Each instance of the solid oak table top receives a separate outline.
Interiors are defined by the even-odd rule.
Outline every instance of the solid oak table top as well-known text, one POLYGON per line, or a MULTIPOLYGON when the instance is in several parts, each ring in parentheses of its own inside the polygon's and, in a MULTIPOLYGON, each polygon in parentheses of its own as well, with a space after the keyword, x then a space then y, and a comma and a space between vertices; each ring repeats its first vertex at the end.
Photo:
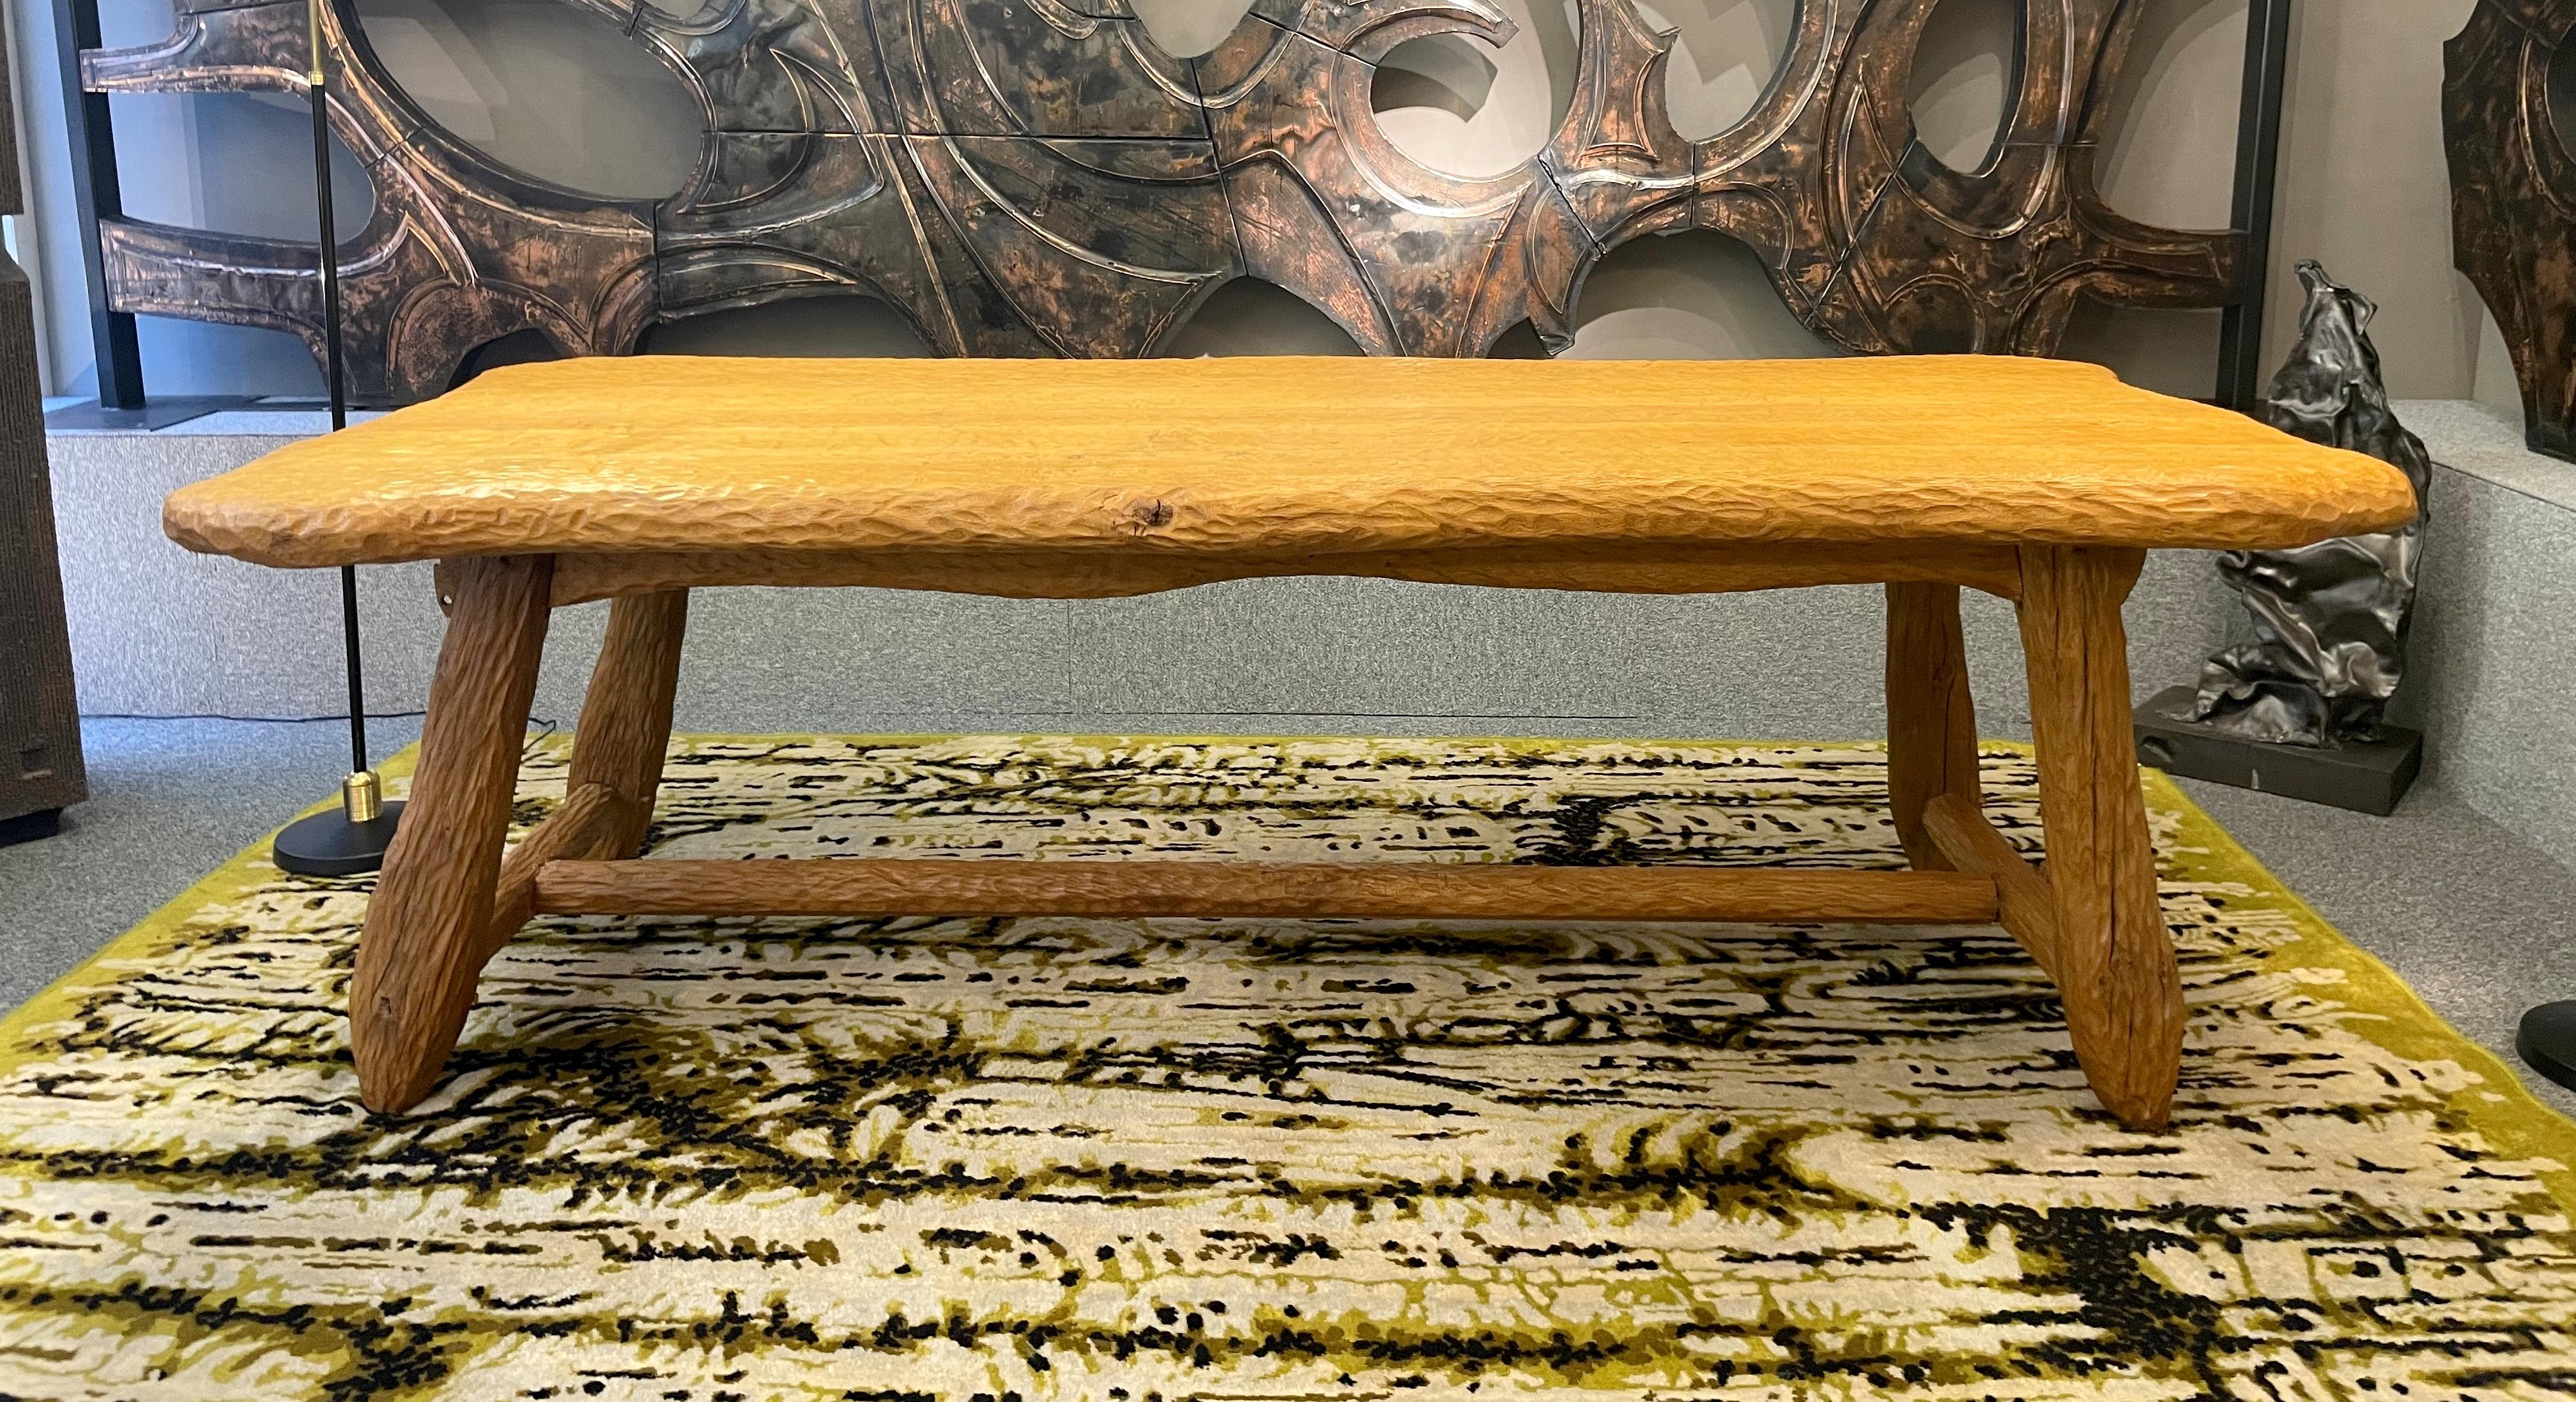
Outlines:
POLYGON ((1771 362, 1621 362, 1307 358, 1108 361, 646 358, 586 358, 495 369, 455 392, 338 433, 299 442, 169 497, 164 528, 184 546, 274 566, 303 567, 493 554, 662 551, 1077 551, 1244 554, 1433 550, 1541 544, 1621 551, 1659 546, 1798 541, 2278 548, 2403 525, 2416 509, 2404 474, 2367 456, 2302 443, 2239 414, 2134 389, 2090 364, 2001 357, 1890 357, 1771 362))

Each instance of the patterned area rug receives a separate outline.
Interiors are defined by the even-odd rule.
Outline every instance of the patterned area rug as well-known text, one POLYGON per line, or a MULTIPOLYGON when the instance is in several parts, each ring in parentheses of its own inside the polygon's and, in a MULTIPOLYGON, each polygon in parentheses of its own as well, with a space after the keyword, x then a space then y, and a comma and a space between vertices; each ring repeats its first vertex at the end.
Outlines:
MULTIPOLYGON (((2576 1395, 2576 1134, 2293 899, 2157 775, 2149 778, 2169 919, 2182 945, 2194 1016, 2175 1129, 2130 1135, 2092 1104, 2043 977, 1998 930, 1160 920, 542 921, 491 965, 450 1081, 413 1117, 372 1120, 357 1107, 339 1014, 364 888, 287 876, 245 855, 0 1027, 0 1397, 90 1399, 900 1399, 1465 1398, 1564 1389, 1610 1398, 2525 1399, 2576 1395)), ((986 739, 689 740, 672 762, 655 839, 660 856, 937 853, 1900 866, 1874 748, 1648 744, 986 739)), ((2000 826, 2037 850, 2028 762, 1995 748, 1986 768, 2000 826)), ((532 746, 517 816, 532 822, 562 793, 564 744, 532 746)))

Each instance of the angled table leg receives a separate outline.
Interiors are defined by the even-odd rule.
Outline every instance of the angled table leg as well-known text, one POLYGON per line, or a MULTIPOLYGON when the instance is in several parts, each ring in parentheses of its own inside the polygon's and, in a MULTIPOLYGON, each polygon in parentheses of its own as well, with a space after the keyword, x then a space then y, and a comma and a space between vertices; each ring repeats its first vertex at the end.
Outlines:
POLYGON ((500 868, 498 887, 475 961, 478 966, 511 941, 536 911, 537 875, 549 861, 636 857, 647 833, 668 742, 686 606, 685 590, 617 598, 581 714, 563 803, 510 851, 500 868))
POLYGON ((1957 585, 1932 583, 1892 583, 1886 586, 1887 633, 1885 681, 1888 719, 1889 790, 1894 823, 1912 866, 1919 871, 1956 869, 1927 831, 1926 806, 1943 795, 1957 795, 1973 810, 1981 805, 1975 713, 1967 671, 1957 585))
POLYGON ((623 858, 637 855, 647 831, 668 745, 689 593, 680 589, 617 598, 577 726, 568 784, 570 792, 592 783, 604 785, 620 799, 619 816, 599 855, 623 858))
POLYGON ((513 794, 548 616, 551 556, 468 559, 455 563, 452 614, 430 693, 419 758, 407 807, 366 916, 350 993, 351 1044, 364 1104, 381 1112, 405 1110, 428 1094, 461 1031, 484 959, 513 794))
POLYGON ((2050 963, 2063 997, 2077 1057, 2102 1103, 2134 1129, 2161 1129, 2169 1116, 2179 1072, 2185 1009, 2175 950, 2158 901, 2152 848, 2132 744, 2132 706, 2121 608, 2143 565, 2143 552, 2123 548, 2025 547, 2020 622, 2029 675, 2032 721, 2047 849, 2044 872, 2055 903, 2055 957, 2050 963))

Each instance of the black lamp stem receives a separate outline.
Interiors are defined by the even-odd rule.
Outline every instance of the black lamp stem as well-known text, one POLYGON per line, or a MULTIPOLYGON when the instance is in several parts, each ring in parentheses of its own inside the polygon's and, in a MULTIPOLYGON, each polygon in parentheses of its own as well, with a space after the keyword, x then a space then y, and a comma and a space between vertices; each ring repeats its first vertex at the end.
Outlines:
POLYGON ((364 705, 355 567, 343 565, 340 570, 345 666, 348 694, 350 737, 352 750, 351 773, 364 773, 370 768, 364 705))
POLYGON ((326 375, 333 431, 347 426, 343 368, 344 362, 335 222, 331 179, 327 91, 316 54, 316 67, 309 84, 313 128, 321 280, 323 298, 326 375))
MULTIPOLYGON (((352 758, 338 811, 313 814, 283 828, 272 845, 273 857, 280 869, 307 876, 344 877, 379 870, 391 845, 404 804, 383 799, 381 780, 369 767, 355 568, 343 565, 340 572, 342 622, 352 758)), ((331 427, 335 433, 346 426, 347 416, 337 243, 330 172, 329 103, 324 69, 324 0, 308 0, 312 63, 308 77, 313 133, 320 276, 331 427)))
MULTIPOLYGON (((313 63, 308 85, 312 119, 327 387, 332 431, 346 428, 347 413, 334 203, 331 177, 327 85, 324 71, 317 2, 315 9, 313 63)), ((340 570, 346 680, 348 687, 352 774, 369 770, 355 568, 343 565, 340 570)))

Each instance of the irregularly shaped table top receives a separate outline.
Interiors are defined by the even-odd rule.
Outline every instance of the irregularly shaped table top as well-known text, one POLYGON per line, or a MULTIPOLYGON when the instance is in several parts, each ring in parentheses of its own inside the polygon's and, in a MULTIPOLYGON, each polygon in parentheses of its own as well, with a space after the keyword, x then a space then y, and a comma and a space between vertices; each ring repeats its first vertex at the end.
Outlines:
POLYGON ((2231 412, 2133 389, 2089 364, 1999 357, 1905 357, 1777 362, 1618 362, 1296 358, 1089 361, 720 359, 677 356, 585 359, 501 368, 446 396, 273 454, 169 497, 165 529, 189 548, 288 568, 485 554, 685 550, 870 551, 1354 552, 1542 544, 1625 552, 1666 545, 1780 541, 2018 543, 2225 548, 2283 547, 2401 525, 2415 509, 2405 476, 2370 457, 2306 444, 2231 412))

